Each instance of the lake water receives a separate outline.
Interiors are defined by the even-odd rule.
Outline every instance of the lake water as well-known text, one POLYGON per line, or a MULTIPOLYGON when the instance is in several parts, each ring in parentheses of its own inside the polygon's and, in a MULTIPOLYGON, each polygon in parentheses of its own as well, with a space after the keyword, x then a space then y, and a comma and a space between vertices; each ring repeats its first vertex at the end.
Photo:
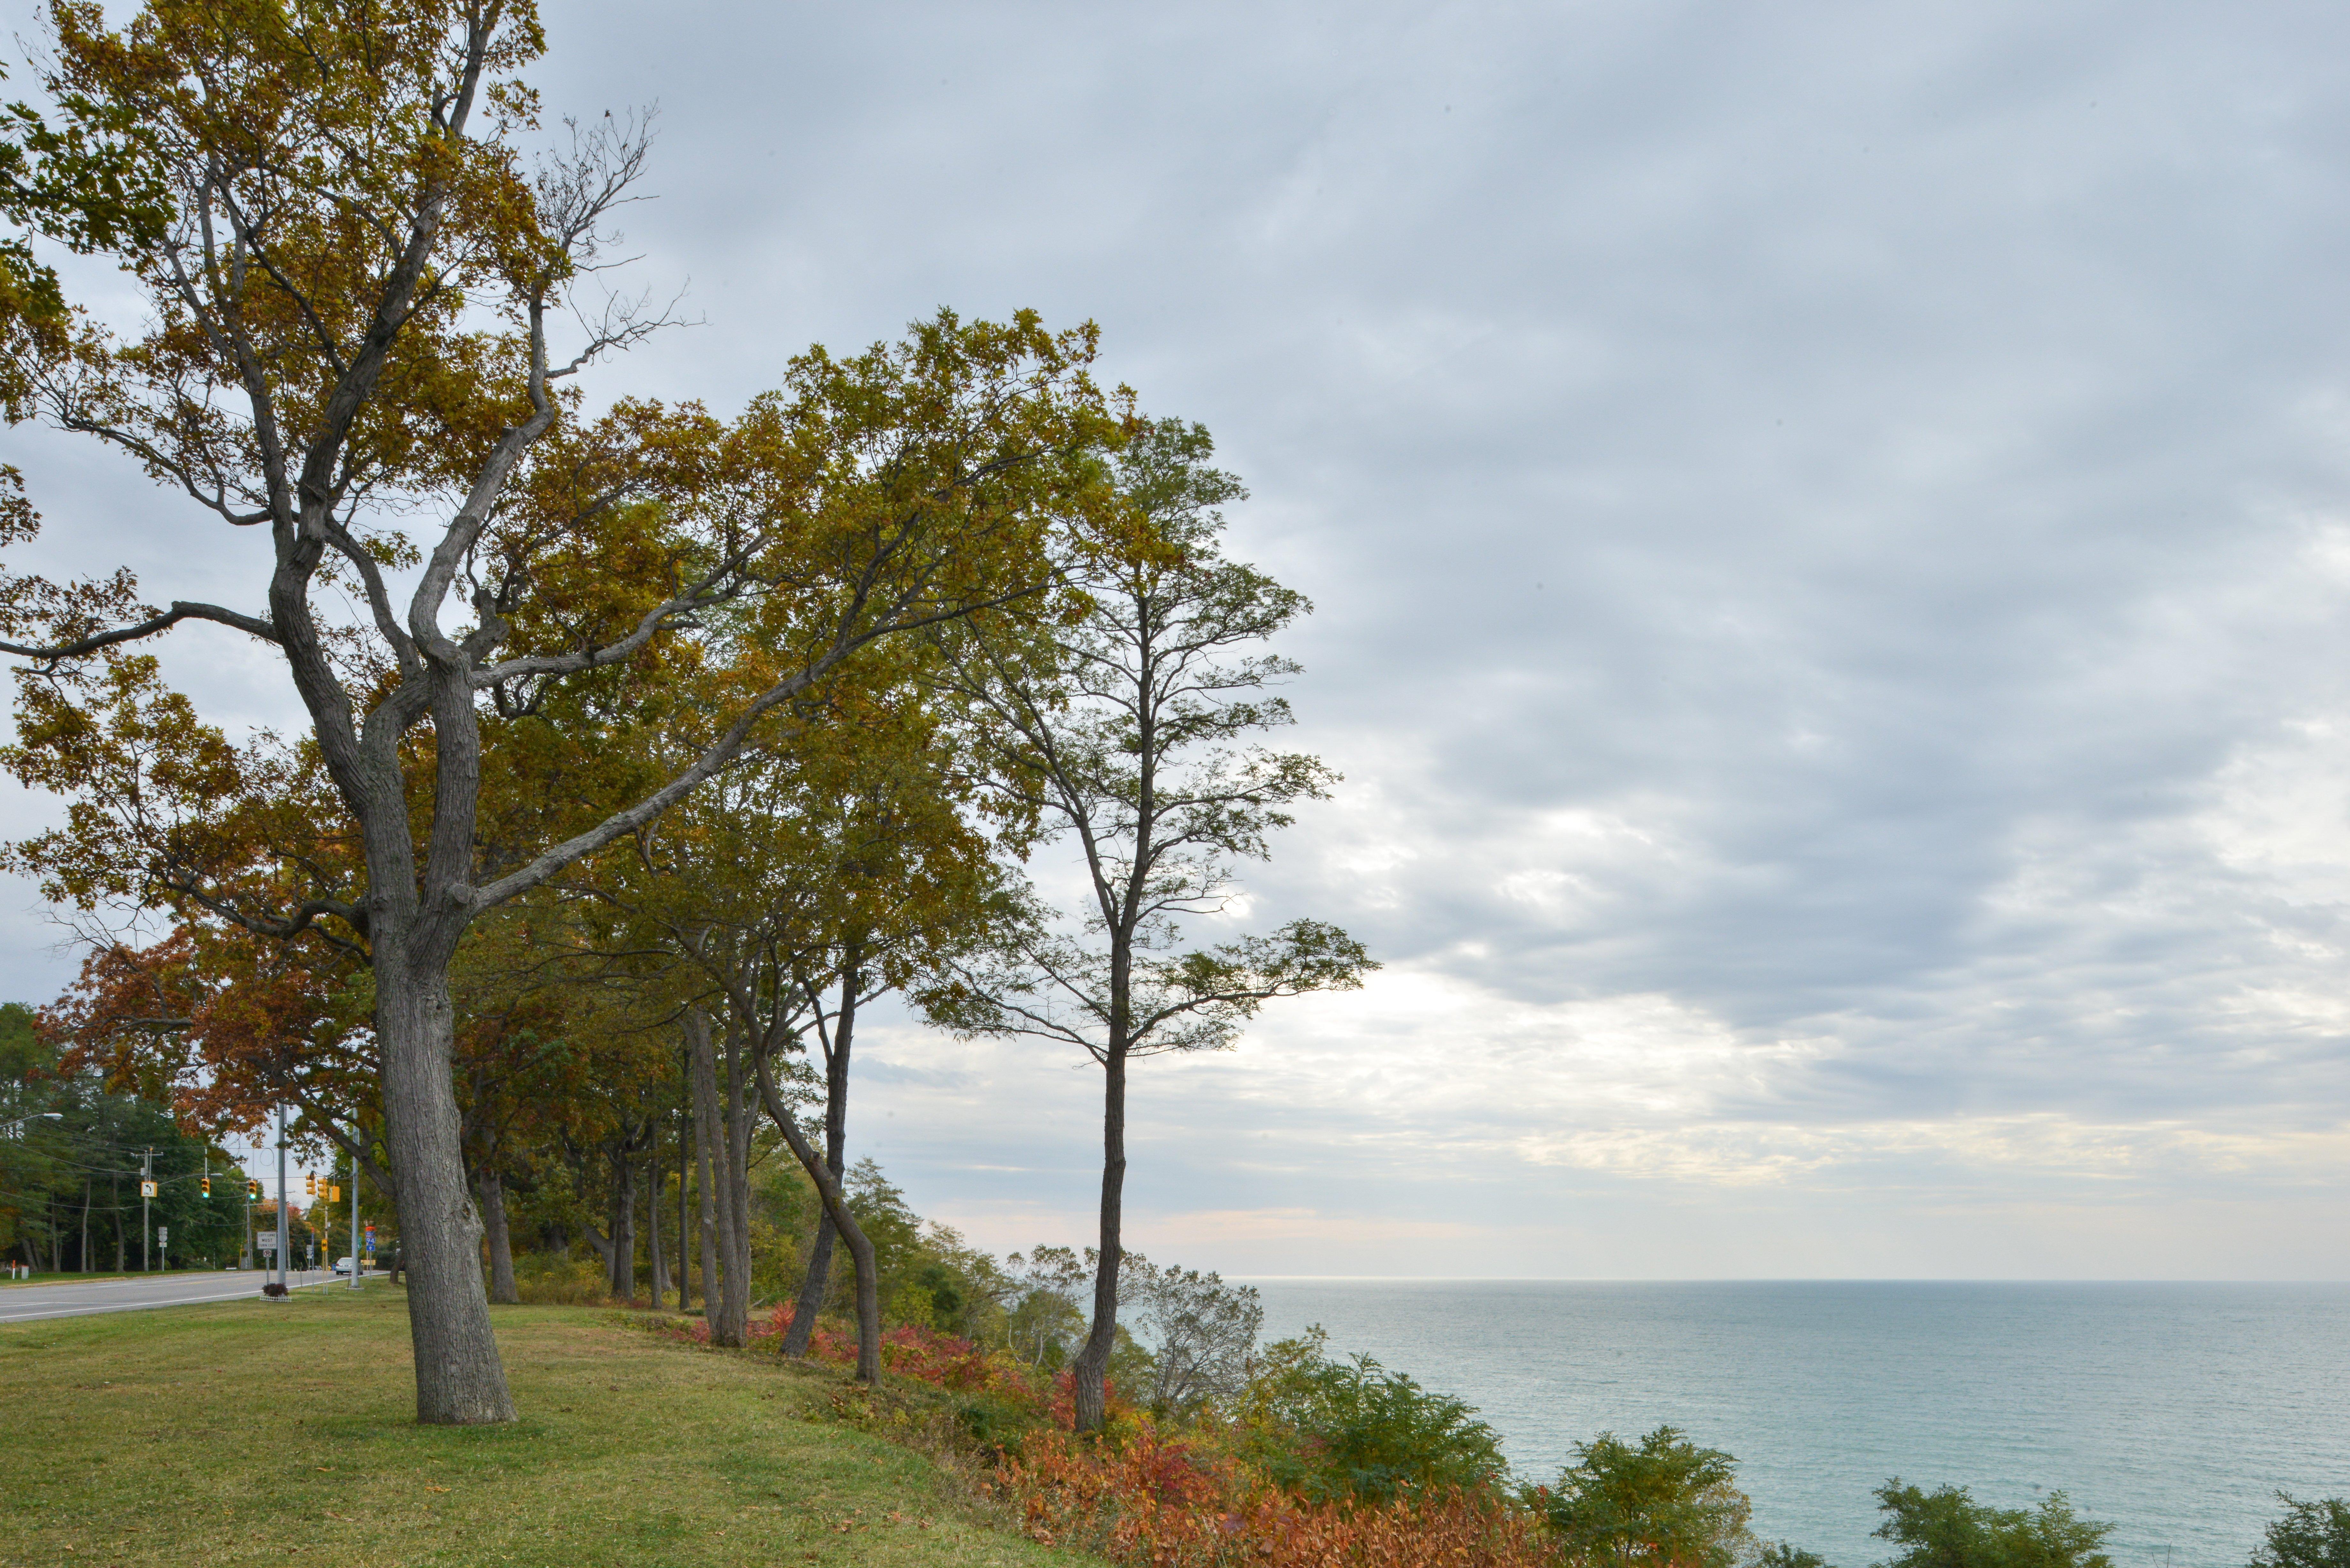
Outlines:
POLYGON ((1548 1481, 1573 1456, 1573 1443, 1607 1429, 1629 1439, 1666 1421, 1736 1457, 1758 1534, 1819 1552, 1838 1568, 1862 1568, 1887 1556, 1871 1491, 1891 1475, 1921 1486, 1968 1485, 1979 1501, 2015 1508, 2062 1488, 2080 1514, 2118 1525, 2106 1545, 2118 1568, 2242 1568, 2284 1490, 2303 1498, 2350 1495, 2350 1284, 1814 1282, 1623 1283, 1261 1279, 1268 1340, 1324 1324, 1334 1354, 1358 1351, 1479 1407, 1522 1475, 1548 1481))

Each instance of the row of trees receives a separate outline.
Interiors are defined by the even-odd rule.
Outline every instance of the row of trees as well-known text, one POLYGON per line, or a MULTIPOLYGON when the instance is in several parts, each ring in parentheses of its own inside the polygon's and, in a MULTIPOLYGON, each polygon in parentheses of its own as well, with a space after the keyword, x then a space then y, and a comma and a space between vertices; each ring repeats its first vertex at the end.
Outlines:
POLYGON ((243 1173, 221 1147, 185 1130, 165 1105, 109 1089, 102 1074, 91 1070, 60 1071, 57 1050, 41 1037, 32 1008, 13 1002, 0 1006, 0 1256, 43 1272, 110 1272, 234 1262, 246 1248, 246 1189, 243 1173), (142 1201, 141 1179, 153 1180, 155 1195, 142 1201), (158 1227, 169 1234, 159 1245, 158 1227))
MULTIPOLYGON (((394 1199, 409 1280, 420 1419, 473 1423, 513 1417, 484 1301, 513 1298, 512 1198, 633 1272, 639 1200, 690 1166, 692 1244, 713 1339, 740 1344, 757 1282, 750 1196, 771 1135, 809 1183, 820 1210, 803 1288, 821 1302, 837 1247, 849 1253, 864 1377, 879 1375, 879 1260, 847 1191, 847 1094, 859 1012, 892 992, 949 1030, 1038 1038, 1089 1054, 1104 1069, 1103 1168, 1086 1335, 1073 1361, 1078 1424, 1097 1427, 1118 1338, 1128 1068, 1142 1055, 1224 1046, 1267 999, 1357 983, 1368 960, 1341 929, 1311 919, 1201 945, 1180 925, 1227 914, 1234 871, 1334 775, 1253 738, 1289 721, 1269 639, 1310 607, 1221 549, 1222 506, 1242 493, 1198 426, 1149 418, 1094 380, 1095 331, 936 317, 859 355, 804 352, 738 418, 622 396, 591 414, 578 376, 665 323, 637 302, 593 296, 650 151, 643 121, 604 118, 528 165, 538 107, 524 73, 546 43, 527 0, 273 0, 227 12, 198 0, 151 0, 118 30, 83 6, 55 7, 45 107, 12 109, 0 200, 26 234, 0 256, 8 417, 38 416, 135 462, 199 522, 253 542, 255 604, 151 603, 114 560, 75 580, 0 579, 0 648, 19 660, 14 774, 68 799, 67 825, 9 851, 59 904, 161 923, 160 940, 104 940, 47 1023, 67 1063, 170 1094, 194 1127, 250 1127, 274 1105, 394 1199), (169 684, 148 642, 185 627, 246 639, 282 667, 307 721, 297 735, 230 735, 169 684), (115 259, 142 292, 147 317, 127 336, 66 306, 36 240, 115 259), (1079 896, 1061 904, 1034 891, 1023 866, 1045 844, 1070 852, 1079 896)), ((19 542, 37 522, 23 505, 0 521, 19 542)))

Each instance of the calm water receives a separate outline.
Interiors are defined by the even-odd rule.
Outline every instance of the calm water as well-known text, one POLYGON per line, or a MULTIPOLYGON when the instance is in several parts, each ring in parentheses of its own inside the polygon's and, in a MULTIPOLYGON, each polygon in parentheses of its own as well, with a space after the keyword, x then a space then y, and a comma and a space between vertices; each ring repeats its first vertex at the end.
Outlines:
POLYGON ((1864 1568, 1886 1554, 1870 1491, 1890 1475, 1924 1486, 1966 1484, 1981 1501, 2020 1507, 2063 1488, 2079 1512, 2119 1526, 2106 1544, 2118 1568, 2241 1568, 2284 1489, 2303 1497, 2350 1495, 2350 1286, 2332 1284, 1782 1282, 1630 1283, 1260 1280, 1269 1339, 1322 1323, 1336 1352, 1361 1351, 1479 1407, 1521 1473, 1548 1480, 1572 1456, 1572 1443, 1607 1428, 1629 1438, 1667 1421, 1737 1457, 1758 1533, 1820 1552, 1839 1568, 1864 1568))

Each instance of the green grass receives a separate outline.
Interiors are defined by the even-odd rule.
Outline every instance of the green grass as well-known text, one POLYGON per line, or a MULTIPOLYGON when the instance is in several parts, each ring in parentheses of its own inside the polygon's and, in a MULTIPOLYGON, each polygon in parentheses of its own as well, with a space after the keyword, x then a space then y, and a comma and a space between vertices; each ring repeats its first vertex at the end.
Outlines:
POLYGON ((0 1564, 172 1564, 350 1561, 372 1568, 412 1564, 644 1565, 944 1564, 1036 1568, 1092 1563, 994 1528, 957 1483, 922 1456, 829 1416, 844 1384, 829 1370, 784 1365, 769 1355, 705 1351, 623 1326, 604 1308, 492 1308, 521 1421, 503 1428, 450 1428, 415 1425, 404 1293, 380 1281, 360 1291, 301 1292, 287 1304, 255 1301, 0 1326, 0 1564))

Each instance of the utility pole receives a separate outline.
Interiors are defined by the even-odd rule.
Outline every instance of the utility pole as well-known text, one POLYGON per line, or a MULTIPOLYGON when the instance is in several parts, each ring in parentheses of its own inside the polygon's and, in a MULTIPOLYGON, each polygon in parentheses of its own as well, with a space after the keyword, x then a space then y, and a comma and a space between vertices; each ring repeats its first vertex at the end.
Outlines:
POLYGON ((281 1103, 276 1109, 277 1135, 277 1179, 278 1195, 277 1207, 276 1261, 279 1282, 281 1286, 289 1284, 287 1272, 290 1251, 289 1241, 290 1232, 287 1210, 286 1153, 284 1108, 281 1103))
MULTIPOLYGON (((241 1266, 249 1270, 252 1264, 254 1249, 251 1210, 252 1206, 253 1185, 248 1178, 244 1189, 243 1229, 241 1234, 241 1266)), ((240 1177, 246 1174, 241 1161, 238 1168, 240 1177)))
POLYGON ((155 1190, 151 1169, 152 1151, 151 1146, 143 1153, 140 1180, 142 1207, 142 1272, 152 1272, 151 1244, 151 1201, 155 1190))
POLYGON ((349 1288, 355 1291, 359 1288, 363 1259, 360 1248, 360 1225, 359 1194, 359 1168, 355 1155, 351 1158, 350 1225, 352 1265, 349 1288))

